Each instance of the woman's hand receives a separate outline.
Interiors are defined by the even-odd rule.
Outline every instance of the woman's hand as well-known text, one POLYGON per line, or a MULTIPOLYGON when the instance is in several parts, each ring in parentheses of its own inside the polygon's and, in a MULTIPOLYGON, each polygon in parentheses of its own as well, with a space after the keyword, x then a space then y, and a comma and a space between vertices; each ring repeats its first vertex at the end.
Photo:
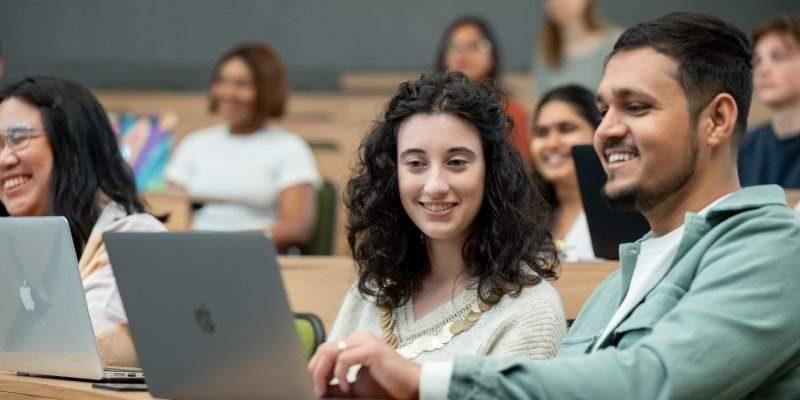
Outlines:
POLYGON ((320 345, 309 363, 308 370, 311 375, 318 395, 341 395, 356 397, 407 399, 418 397, 421 366, 405 359, 391 347, 369 331, 360 331, 352 335, 320 345), (345 377, 351 366, 361 365, 356 381, 350 384, 345 377), (329 386, 328 382, 335 376, 339 382, 338 388, 329 386))

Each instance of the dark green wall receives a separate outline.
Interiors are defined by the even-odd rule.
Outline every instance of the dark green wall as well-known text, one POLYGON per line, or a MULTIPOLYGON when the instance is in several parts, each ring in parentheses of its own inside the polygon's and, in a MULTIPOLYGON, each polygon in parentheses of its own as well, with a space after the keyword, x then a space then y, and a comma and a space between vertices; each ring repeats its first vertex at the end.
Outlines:
MULTIPOLYGON (((278 50, 290 69, 293 87, 299 90, 333 89, 339 73, 346 70, 422 70, 432 66, 437 41, 448 22, 467 13, 482 15, 490 21, 501 40, 505 70, 525 70, 528 66, 532 47, 541 22, 540 0, 415 0, 399 1, 377 0, 134 0, 0 0, 0 40, 6 67, 5 83, 26 75, 43 74, 67 77, 96 88, 201 89, 206 86, 211 67, 218 56, 233 44, 249 40, 266 41, 278 50)), ((800 0, 644 0, 640 1, 602 0, 599 7, 606 18, 624 26, 674 11, 700 11, 716 14, 749 32, 762 19, 784 11, 800 16, 800 0)))

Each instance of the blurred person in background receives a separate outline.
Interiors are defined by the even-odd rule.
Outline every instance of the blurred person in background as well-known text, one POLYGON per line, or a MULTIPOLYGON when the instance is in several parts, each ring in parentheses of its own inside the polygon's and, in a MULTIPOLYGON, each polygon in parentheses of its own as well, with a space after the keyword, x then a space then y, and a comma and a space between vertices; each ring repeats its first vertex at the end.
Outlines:
POLYGON ((273 50, 262 44, 253 43, 238 46, 223 55, 214 68, 209 94, 211 112, 219 114, 224 123, 194 132, 182 141, 169 162, 165 174, 172 187, 186 192, 194 199, 205 204, 194 214, 193 229, 221 231, 264 231, 271 235, 279 251, 305 244, 310 240, 316 223, 317 197, 315 188, 321 181, 310 147, 302 138, 275 125, 273 119, 283 116, 288 92, 287 74, 280 59, 273 50))
POLYGON ((777 184, 785 188, 800 188, 800 18, 781 17, 765 21, 752 33, 753 65, 753 76, 756 93, 773 113, 770 122, 755 129, 742 139, 738 159, 739 175, 742 186, 766 184, 777 184))
POLYGON ((570 84, 577 84, 595 90, 601 81, 605 59, 612 49, 615 42, 622 32, 620 28, 605 22, 598 16, 595 0, 543 0, 544 26, 539 38, 539 42, 534 50, 531 71, 535 93, 543 93, 555 87, 570 84))
POLYGON ((553 232, 561 259, 568 262, 596 260, 593 249, 579 188, 575 166, 571 151, 574 145, 592 144, 593 134, 600 122, 600 115, 596 105, 594 93, 575 84, 556 88, 544 94, 534 111, 532 134, 530 149, 533 162, 534 178, 540 182, 543 188, 545 198, 553 211, 553 232))
MULTIPOLYGON (((478 17, 468 16, 454 21, 446 30, 439 44, 436 67, 438 71, 448 70, 461 72, 468 76, 475 83, 486 78, 490 78, 500 82, 501 61, 499 44, 493 32, 486 21, 478 17)), ((505 112, 514 119, 513 137, 508 139, 520 153, 526 166, 530 167, 529 141, 530 137, 528 116, 524 109, 516 102, 508 97, 505 112)))

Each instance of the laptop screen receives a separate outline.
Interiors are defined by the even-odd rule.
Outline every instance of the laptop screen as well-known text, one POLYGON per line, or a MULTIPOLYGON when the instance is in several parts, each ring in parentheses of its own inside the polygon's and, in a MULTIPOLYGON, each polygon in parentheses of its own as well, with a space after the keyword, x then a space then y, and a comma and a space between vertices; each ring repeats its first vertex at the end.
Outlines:
POLYGON ((608 178, 592 145, 580 145, 572 147, 572 152, 582 199, 595 255, 604 259, 619 260, 619 244, 632 242, 638 239, 651 229, 643 215, 635 211, 625 211, 612 209, 603 194, 603 188, 608 178))

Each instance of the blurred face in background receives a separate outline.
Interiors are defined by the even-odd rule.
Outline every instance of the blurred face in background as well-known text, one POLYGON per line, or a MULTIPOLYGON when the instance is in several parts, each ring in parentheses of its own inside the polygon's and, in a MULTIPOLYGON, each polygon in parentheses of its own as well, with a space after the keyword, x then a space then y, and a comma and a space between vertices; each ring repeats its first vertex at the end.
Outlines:
POLYGON ((568 25, 580 22, 583 19, 587 9, 591 3, 592 0, 545 0, 543 4, 545 13, 548 19, 552 21, 555 24, 561 26, 568 25))
POLYGON ((219 67, 210 88, 210 94, 216 105, 216 111, 230 126, 233 131, 259 123, 256 111, 257 98, 258 94, 254 74, 243 58, 239 57, 233 57, 223 62, 219 67))
POLYGON ((492 53, 493 50, 492 45, 483 35, 479 28, 472 24, 462 24, 454 29, 450 35, 446 44, 444 60, 445 65, 449 70, 462 72, 475 82, 487 77, 493 66, 492 53))
POLYGON ((779 107, 785 104, 795 104, 800 103, 800 44, 789 35, 776 32, 767 34, 759 39, 755 46, 753 54, 753 72, 754 86, 760 99, 771 107, 779 107))
POLYGON ((590 122, 586 120, 577 113, 571 104, 560 100, 552 100, 541 107, 538 115, 533 125, 530 147, 532 159, 536 170, 544 180, 556 186, 572 183, 578 184, 571 149, 574 145, 591 144, 594 130, 590 122))

